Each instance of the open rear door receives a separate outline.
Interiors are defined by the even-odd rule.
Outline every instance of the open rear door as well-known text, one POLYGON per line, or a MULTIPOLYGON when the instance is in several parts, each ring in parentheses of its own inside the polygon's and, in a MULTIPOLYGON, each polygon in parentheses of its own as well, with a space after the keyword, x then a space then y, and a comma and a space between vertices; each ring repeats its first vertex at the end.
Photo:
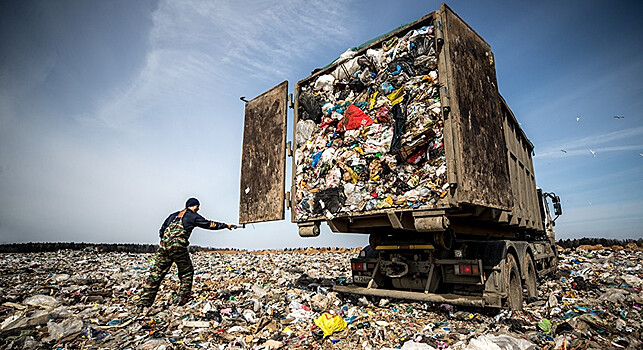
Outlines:
POLYGON ((288 82, 284 81, 280 84, 258 96, 247 103, 245 107, 245 115, 242 154, 239 212, 239 223, 243 224, 279 220, 283 220, 285 213, 284 205, 285 197, 285 159, 287 112, 287 100, 288 82))

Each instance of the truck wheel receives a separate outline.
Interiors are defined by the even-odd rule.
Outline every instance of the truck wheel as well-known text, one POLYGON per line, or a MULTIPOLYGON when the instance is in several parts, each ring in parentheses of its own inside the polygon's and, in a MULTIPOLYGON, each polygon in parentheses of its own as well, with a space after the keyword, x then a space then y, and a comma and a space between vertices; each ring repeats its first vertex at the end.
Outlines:
POLYGON ((516 311, 520 311, 522 308, 523 297, 522 290, 521 279, 516 261, 513 255, 508 254, 506 258, 505 267, 505 280, 507 293, 506 306, 511 310, 516 311))
POLYGON ((527 300, 538 296, 537 288, 537 277, 535 267, 533 260, 530 256, 527 256, 527 260, 525 265, 526 273, 525 287, 527 300))

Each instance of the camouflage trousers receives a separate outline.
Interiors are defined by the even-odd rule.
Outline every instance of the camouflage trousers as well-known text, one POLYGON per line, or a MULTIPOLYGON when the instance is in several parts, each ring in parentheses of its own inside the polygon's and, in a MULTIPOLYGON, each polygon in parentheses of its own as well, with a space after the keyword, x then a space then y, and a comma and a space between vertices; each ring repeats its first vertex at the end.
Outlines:
POLYGON ((174 247, 171 249, 159 248, 156 253, 154 262, 150 269, 149 275, 143 289, 143 293, 139 302, 140 306, 151 306, 155 300, 158 290, 163 279, 171 267, 173 263, 176 263, 178 270, 178 274, 180 281, 179 302, 184 302, 190 299, 193 280, 193 267, 187 247, 174 247))

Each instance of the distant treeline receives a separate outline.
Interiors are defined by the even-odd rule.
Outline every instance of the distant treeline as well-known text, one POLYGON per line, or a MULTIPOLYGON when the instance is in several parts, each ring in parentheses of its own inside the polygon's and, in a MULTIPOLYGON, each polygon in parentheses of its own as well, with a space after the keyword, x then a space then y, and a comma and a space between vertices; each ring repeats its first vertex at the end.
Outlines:
POLYGON ((643 238, 639 238, 638 240, 630 239, 618 240, 620 239, 594 238, 582 238, 578 239, 572 239, 558 240, 557 244, 564 248, 574 248, 578 247, 582 245, 601 245, 606 248, 614 246, 619 246, 624 247, 628 244, 633 243, 640 247, 643 247, 643 238))
MULTIPOLYGON (((153 253, 157 250, 158 245, 154 244, 112 243, 85 243, 63 242, 41 242, 39 243, 24 243, 0 244, 0 253, 21 253, 44 252, 51 252, 61 250, 95 250, 101 252, 153 253)), ((558 240, 557 244, 564 248, 575 248, 582 245, 601 245, 605 247, 620 246, 624 247, 628 244, 633 243, 643 248, 643 237, 637 240, 631 239, 620 240, 616 239, 598 238, 581 238, 579 239, 572 239, 558 240)), ((195 246, 190 246, 188 250, 192 253, 202 251, 217 251, 236 252, 245 250, 234 248, 218 248, 195 246)), ((286 248, 282 251, 290 252, 303 251, 309 248, 286 248)), ((312 248, 314 249, 324 251, 340 250, 341 248, 326 247, 322 248, 312 248)))
MULTIPOLYGON (((0 253, 20 253, 43 252, 51 252, 61 250, 94 250, 102 252, 118 252, 141 253, 154 253, 159 245, 153 244, 116 243, 85 243, 63 242, 42 242, 40 243, 24 243, 0 244, 0 253)), ((203 251, 207 251, 222 250, 219 248, 214 248, 194 246, 189 247, 190 252, 203 251)), ((234 249, 224 249, 227 250, 236 250, 234 249)))

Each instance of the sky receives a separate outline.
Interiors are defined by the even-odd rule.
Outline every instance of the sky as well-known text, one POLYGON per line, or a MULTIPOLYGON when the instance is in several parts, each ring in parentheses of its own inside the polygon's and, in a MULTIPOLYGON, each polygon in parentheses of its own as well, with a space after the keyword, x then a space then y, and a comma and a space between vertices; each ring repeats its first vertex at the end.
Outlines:
MULTIPOLYGON (((194 196, 201 201, 200 215, 225 223, 237 223, 244 105, 239 96, 251 98, 287 79, 291 89, 315 68, 324 66, 348 49, 438 9, 441 2, 431 1, 174 1, 9 1, 0 1, 0 243, 27 242, 105 242, 158 243, 158 227, 168 214, 182 208, 187 198, 194 196)), ((639 1, 484 1, 452 1, 447 4, 491 45, 495 60, 499 89, 535 147, 534 165, 538 186, 561 196, 564 213, 556 222, 557 238, 603 237, 614 238, 643 238, 643 35, 643 3, 639 1)), ((300 239, 296 225, 288 220, 250 225, 245 230, 193 231, 191 243, 202 246, 256 249, 314 246, 366 246, 367 236, 356 234, 333 234, 324 223, 320 237, 300 239)))

